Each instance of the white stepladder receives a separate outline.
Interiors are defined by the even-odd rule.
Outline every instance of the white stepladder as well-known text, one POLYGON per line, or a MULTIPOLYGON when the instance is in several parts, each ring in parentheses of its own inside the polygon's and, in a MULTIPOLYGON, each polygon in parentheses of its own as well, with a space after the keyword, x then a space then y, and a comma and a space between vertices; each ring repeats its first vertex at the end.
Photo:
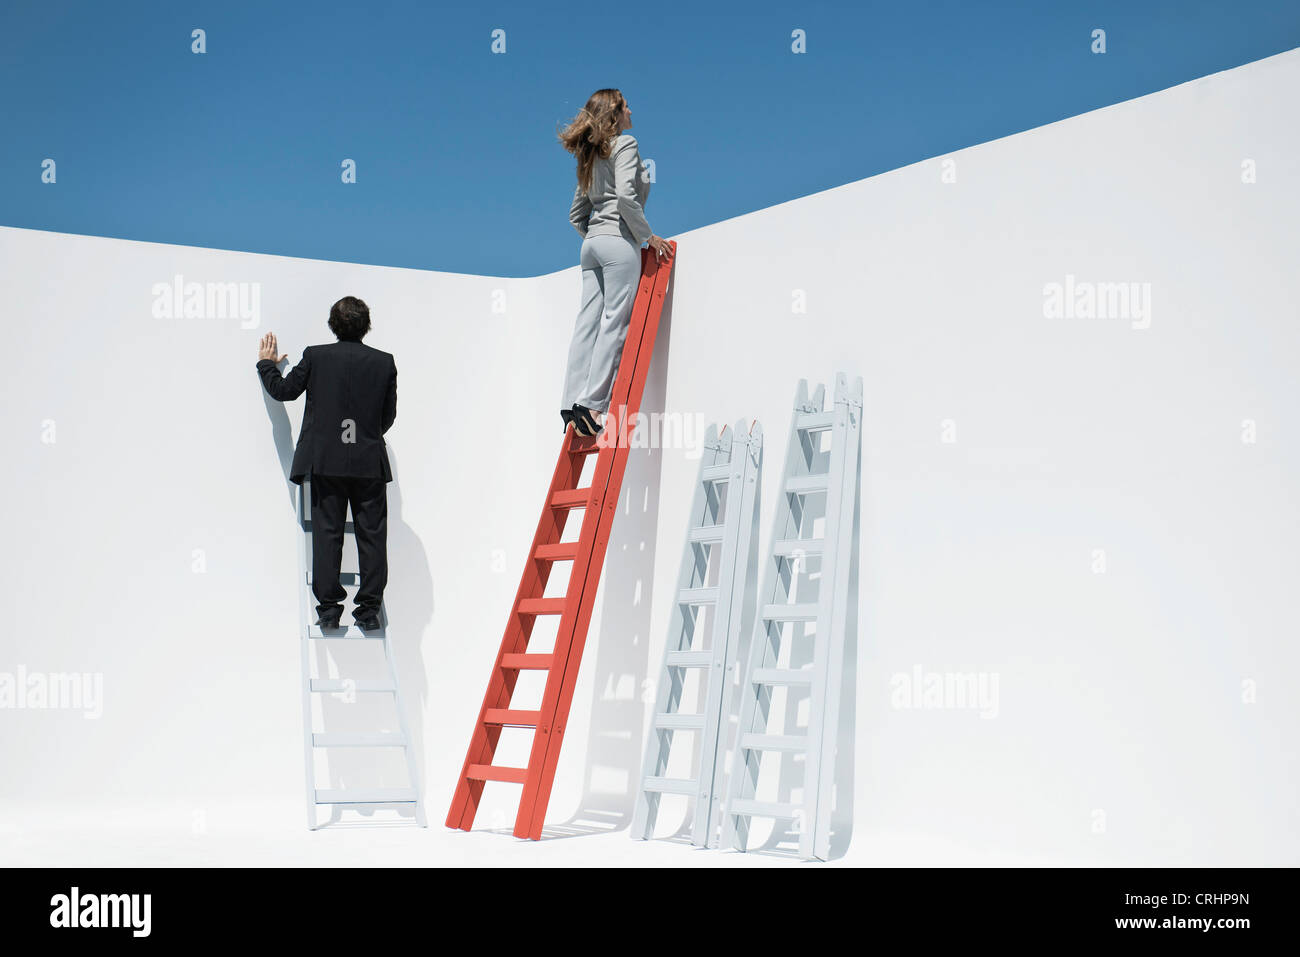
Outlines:
POLYGON ((724 427, 720 436, 712 424, 706 434, 687 530, 676 596, 646 745, 631 831, 632 838, 649 839, 653 834, 662 793, 693 796, 692 845, 716 847, 716 832, 723 796, 725 735, 731 712, 731 691, 739 665, 741 639, 751 623, 755 591, 753 574, 756 558, 762 428, 756 423, 747 430, 742 419, 731 431, 724 427), (694 777, 667 777, 674 738, 677 731, 695 732, 694 777), (698 680, 692 688, 698 714, 681 711, 692 673, 698 680))
MULTIPOLYGON (((321 826, 317 814, 318 806, 331 806, 336 809, 412 804, 417 825, 427 827, 413 745, 398 682, 386 610, 381 604, 379 630, 363 631, 354 625, 324 630, 317 624, 312 589, 312 554, 310 497, 310 477, 298 487, 298 520, 301 532, 299 542, 302 697, 308 826, 312 831, 321 826), (351 748, 356 747, 403 748, 410 785, 406 788, 316 788, 315 751, 319 748, 351 748), (354 694, 392 694, 398 730, 367 733, 319 733, 314 730, 313 696, 320 694, 354 694), (313 677, 312 642, 340 639, 373 641, 382 648, 387 677, 373 680, 313 677)), ((358 573, 342 572, 339 578, 344 585, 358 585, 358 573)), ((352 521, 345 524, 345 534, 352 530, 352 521)))
POLYGON ((858 459, 862 405, 862 378, 856 377, 851 389, 845 374, 836 374, 833 408, 824 411, 824 385, 810 398, 806 379, 798 382, 774 528, 748 658, 740 685, 740 715, 723 820, 722 845, 746 851, 753 816, 791 822, 801 859, 829 859, 835 758, 840 711, 840 687, 845 651, 853 520, 858 494, 858 459), (757 800, 764 754, 773 755, 778 770, 784 761, 791 770, 801 756, 803 768, 800 800, 757 800), (807 726, 800 729, 796 718, 807 701, 807 726))

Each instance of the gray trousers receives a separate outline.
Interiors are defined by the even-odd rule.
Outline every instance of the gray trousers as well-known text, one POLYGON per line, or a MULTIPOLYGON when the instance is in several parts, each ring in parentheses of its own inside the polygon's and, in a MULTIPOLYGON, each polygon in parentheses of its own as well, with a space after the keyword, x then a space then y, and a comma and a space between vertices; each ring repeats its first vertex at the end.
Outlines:
POLYGON ((613 382, 621 357, 640 276, 641 252, 637 245, 621 236, 597 235, 584 238, 580 254, 582 282, 581 304, 570 346, 561 407, 567 410, 574 404, 602 412, 608 411, 613 382))

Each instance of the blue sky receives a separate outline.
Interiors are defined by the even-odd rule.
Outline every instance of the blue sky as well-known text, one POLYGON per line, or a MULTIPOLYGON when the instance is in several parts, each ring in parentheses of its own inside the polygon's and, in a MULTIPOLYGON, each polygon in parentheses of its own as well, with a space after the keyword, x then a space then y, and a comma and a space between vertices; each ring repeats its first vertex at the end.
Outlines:
POLYGON ((508 276, 538 275, 572 265, 580 239, 567 222, 574 163, 555 141, 555 131, 598 86, 619 86, 631 104, 642 154, 657 164, 647 217, 657 233, 667 236, 1071 116, 1300 46, 1300 4, 1290 0, 1212 2, 820 2, 489 3, 190 2, 147 0, 123 3, 5 0, 0 17, 0 225, 314 258, 508 276), (1106 29, 1108 53, 1089 52, 1092 29, 1106 29), (340 183, 340 162, 357 161, 357 184, 340 183), (191 54, 190 32, 206 29, 207 53, 191 54), (807 54, 790 52, 793 29, 807 31, 807 54), (57 184, 41 184, 41 162, 57 162, 57 184), (506 54, 490 52, 494 28, 506 30, 506 54))

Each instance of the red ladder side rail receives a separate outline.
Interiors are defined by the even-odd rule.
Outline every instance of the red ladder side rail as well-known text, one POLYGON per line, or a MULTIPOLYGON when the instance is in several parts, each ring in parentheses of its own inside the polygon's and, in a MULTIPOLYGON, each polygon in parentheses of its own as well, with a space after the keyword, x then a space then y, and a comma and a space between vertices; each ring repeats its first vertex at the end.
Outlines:
MULTIPOLYGON (((605 423, 606 448, 601 457, 610 459, 609 472, 601 502, 589 509, 587 518, 594 514, 598 521, 590 554, 584 563, 582 589, 572 621, 562 620, 555 646, 566 643, 562 674, 556 677, 562 663, 557 659, 548 680, 542 707, 543 715, 553 715, 550 733, 535 736, 529 771, 536 765, 539 775, 535 787, 525 786, 514 835, 539 840, 563 738, 613 521, 616 513, 629 450, 628 439, 642 399, 677 245, 671 242, 671 253, 660 263, 651 248, 643 252, 643 275, 654 282, 643 311, 635 309, 605 423)), ((573 594, 574 581, 571 577, 569 595, 573 594)), ((581 571, 575 564, 573 575, 581 571)))
POLYGON ((615 410, 625 409, 624 418, 634 416, 640 402, 672 262, 660 265, 649 249, 642 253, 642 273, 616 380, 605 430, 596 438, 579 436, 570 428, 566 432, 542 512, 446 822, 447 826, 470 830, 487 780, 524 784, 514 834, 538 839, 559 749, 558 739, 551 745, 553 725, 561 734, 577 673, 574 651, 581 655, 626 459, 625 434, 615 410), (508 725, 534 728, 533 746, 527 768, 505 768, 491 765, 502 729, 508 725), (537 712, 510 710, 511 697, 521 670, 544 670, 549 673, 542 706, 537 712), (561 618, 553 650, 545 654, 529 654, 527 647, 538 614, 559 614, 561 618), (565 598, 542 598, 555 561, 573 561, 565 598), (581 533, 576 542, 560 542, 571 509, 585 509, 581 533), (578 488, 587 454, 597 454, 590 486, 578 488), (562 702, 563 710, 557 723, 555 717, 562 702), (649 327, 649 351, 644 350, 649 327))

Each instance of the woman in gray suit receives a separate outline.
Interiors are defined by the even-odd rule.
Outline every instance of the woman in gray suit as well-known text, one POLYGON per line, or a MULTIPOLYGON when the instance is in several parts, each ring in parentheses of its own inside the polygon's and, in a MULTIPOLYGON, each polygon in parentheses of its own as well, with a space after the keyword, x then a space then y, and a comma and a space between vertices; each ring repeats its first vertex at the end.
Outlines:
POLYGON ((637 141, 623 131, 632 127, 631 112, 619 89, 601 89, 592 94, 586 105, 560 134, 561 144, 577 158, 577 182, 570 211, 570 221, 583 237, 580 255, 582 274, 581 304, 570 347, 560 413, 566 429, 571 421, 578 434, 594 435, 603 429, 599 417, 608 411, 611 390, 620 359, 640 275, 640 246, 647 242, 662 259, 671 252, 667 242, 653 233, 643 213, 650 186, 643 176, 637 141))

